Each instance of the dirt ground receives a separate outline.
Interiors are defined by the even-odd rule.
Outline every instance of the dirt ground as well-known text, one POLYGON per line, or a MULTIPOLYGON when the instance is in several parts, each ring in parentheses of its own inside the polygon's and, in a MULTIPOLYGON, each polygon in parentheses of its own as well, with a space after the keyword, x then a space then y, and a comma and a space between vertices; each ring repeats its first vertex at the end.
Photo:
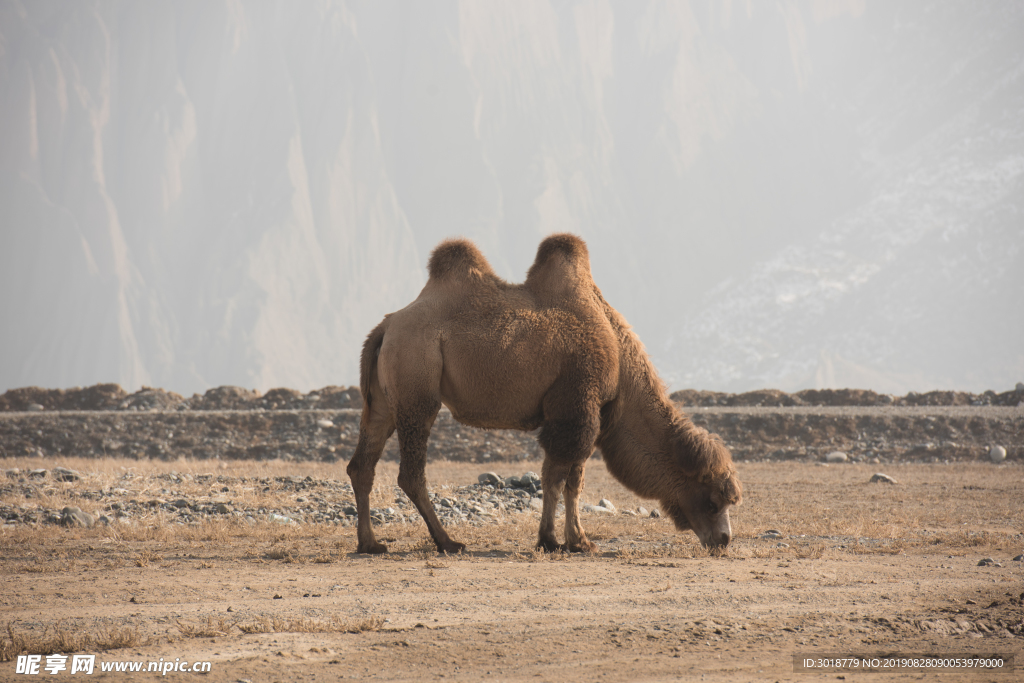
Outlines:
MULTIPOLYGON (((100 671, 101 662, 211 662, 203 681, 425 680, 634 681, 972 680, 1019 681, 1024 631, 1024 569, 1014 558, 1024 552, 1024 468, 1015 463, 908 464, 883 466, 898 484, 869 482, 879 464, 740 463, 746 502, 733 513, 734 542, 725 556, 709 557, 690 532, 676 533, 666 518, 584 514, 584 525, 602 549, 593 555, 544 555, 533 550, 538 514, 531 511, 453 527, 453 536, 470 546, 461 557, 437 556, 421 523, 387 524, 377 529, 392 551, 384 557, 356 556, 354 527, 218 521, 181 526, 160 520, 85 529, 9 524, 0 530, 0 571, 5 584, 0 600, 3 652, 36 651, 45 654, 76 651, 96 654, 95 680, 139 680, 140 674, 100 671), (795 671, 794 659, 851 655, 1016 655, 1017 672, 919 670, 883 673, 795 671)), ((115 477, 129 467, 142 478, 166 472, 285 475, 345 479, 342 463, 74 460, 48 461, 76 469, 116 498, 115 477)), ((588 466, 584 503, 609 498, 620 511, 657 506, 630 495, 595 461, 588 466)), ((433 491, 476 482, 481 464, 437 462, 427 469, 433 491)), ((385 462, 378 469, 377 501, 385 505, 398 468, 385 462)), ((539 462, 490 466, 502 476, 540 469, 539 462)), ((11 661, 0 661, 0 680, 27 680, 11 661)), ((36 460, 7 459, 4 468, 37 468, 36 460)), ((73 495, 74 482, 46 493, 53 499, 73 495)), ((172 671, 166 676, 190 678, 198 674, 172 671)), ((47 679, 73 676, 69 669, 47 679)))

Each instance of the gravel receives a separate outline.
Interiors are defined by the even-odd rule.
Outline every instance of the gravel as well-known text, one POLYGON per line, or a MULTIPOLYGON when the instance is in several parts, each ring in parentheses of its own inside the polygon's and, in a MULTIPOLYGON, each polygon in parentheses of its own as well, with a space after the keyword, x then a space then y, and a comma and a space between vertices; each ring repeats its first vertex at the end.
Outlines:
MULTIPOLYGON (((10 470, 0 480, 0 495, 6 502, 0 505, 0 523, 8 525, 55 525, 91 527, 97 523, 132 524, 140 523, 197 524, 210 519, 234 518, 252 524, 262 521, 280 524, 326 524, 348 526, 356 524, 357 511, 350 482, 306 477, 236 477, 208 474, 170 473, 144 476, 129 472, 120 476, 115 485, 98 489, 90 484, 90 477, 79 474, 73 487, 61 489, 63 495, 82 502, 56 511, 38 502, 57 492, 51 480, 35 471, 10 470), (286 496, 290 502, 273 505, 258 502, 247 504, 238 498, 245 491, 248 499, 279 500, 286 496), (209 495, 182 494, 181 489, 194 489, 198 486, 209 490, 209 495)), ((492 523, 508 515, 541 510, 543 505, 537 473, 528 472, 505 479, 491 472, 479 477, 488 483, 442 488, 429 494, 438 516, 448 525, 492 523)), ((398 486, 393 487, 394 503, 370 509, 371 518, 374 525, 420 521, 419 512, 398 486)), ((617 510, 612 502, 603 498, 600 505, 583 505, 581 509, 595 514, 659 516, 658 510, 617 510)))

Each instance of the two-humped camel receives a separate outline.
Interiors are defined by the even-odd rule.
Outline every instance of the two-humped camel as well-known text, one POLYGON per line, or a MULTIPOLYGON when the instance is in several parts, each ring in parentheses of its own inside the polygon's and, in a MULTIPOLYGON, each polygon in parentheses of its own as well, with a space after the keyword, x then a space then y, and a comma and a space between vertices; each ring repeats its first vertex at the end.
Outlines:
POLYGON ((428 436, 442 404, 448 407, 456 420, 476 428, 539 430, 538 440, 545 453, 541 479, 544 499, 537 546, 546 550, 592 551, 596 548, 581 526, 578 508, 587 458, 599 447, 611 473, 637 495, 657 499, 679 530, 692 529, 704 545, 721 549, 730 542, 729 507, 741 503, 741 486, 729 451, 717 437, 697 427, 671 403, 640 341, 621 315, 606 302, 591 277, 588 249, 580 237, 560 233, 542 241, 524 284, 511 284, 499 278, 474 244, 464 239, 443 241, 429 257, 429 279, 416 301, 386 317, 367 337, 361 355, 361 386, 364 403, 357 449, 347 468, 353 484, 358 512, 358 553, 383 553, 387 547, 376 541, 371 525, 369 499, 375 468, 387 440, 397 429, 401 459, 397 482, 419 510, 440 553, 458 553, 466 546, 451 539, 438 519, 428 495, 425 472, 428 436), (565 545, 555 539, 555 517, 559 499, 564 492, 565 545))

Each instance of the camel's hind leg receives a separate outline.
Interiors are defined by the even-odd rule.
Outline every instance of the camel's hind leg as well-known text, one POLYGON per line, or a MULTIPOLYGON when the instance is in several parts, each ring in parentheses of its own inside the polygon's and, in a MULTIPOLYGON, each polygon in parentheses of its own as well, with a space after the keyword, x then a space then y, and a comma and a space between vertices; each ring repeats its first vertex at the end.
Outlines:
POLYGON ((398 433, 401 455, 398 479, 399 485, 416 507, 427 526, 430 534, 439 552, 450 554, 461 553, 466 545, 452 540, 438 518, 428 494, 425 472, 427 443, 432 425, 440 407, 438 403, 426 412, 430 416, 425 418, 421 410, 411 414, 400 410, 398 420, 398 433))
POLYGON ((537 547, 549 551, 564 549, 574 552, 588 552, 596 550, 597 546, 587 538, 579 519, 578 501, 583 485, 585 463, 592 453, 599 428, 599 418, 584 417, 572 420, 547 420, 538 438, 546 454, 542 472, 543 506, 537 547), (555 536, 554 525, 558 502, 564 490, 565 502, 565 545, 558 544, 555 536))
POLYGON ((378 400, 366 405, 361 420, 359 439, 355 453, 347 467, 347 472, 352 482, 357 508, 357 552, 377 554, 387 552, 386 546, 376 541, 371 522, 369 496, 373 486, 376 466, 387 440, 395 430, 395 425, 383 401, 378 400))

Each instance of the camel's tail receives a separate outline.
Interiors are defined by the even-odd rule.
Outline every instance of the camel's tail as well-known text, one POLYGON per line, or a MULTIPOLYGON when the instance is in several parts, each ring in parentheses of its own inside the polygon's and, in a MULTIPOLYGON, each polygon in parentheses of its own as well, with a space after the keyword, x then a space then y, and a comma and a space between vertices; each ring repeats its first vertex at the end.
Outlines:
POLYGON ((360 384, 364 405, 369 408, 371 400, 371 388, 376 371, 379 352, 382 345, 386 329, 386 319, 373 329, 368 335, 363 345, 360 364, 360 384))

